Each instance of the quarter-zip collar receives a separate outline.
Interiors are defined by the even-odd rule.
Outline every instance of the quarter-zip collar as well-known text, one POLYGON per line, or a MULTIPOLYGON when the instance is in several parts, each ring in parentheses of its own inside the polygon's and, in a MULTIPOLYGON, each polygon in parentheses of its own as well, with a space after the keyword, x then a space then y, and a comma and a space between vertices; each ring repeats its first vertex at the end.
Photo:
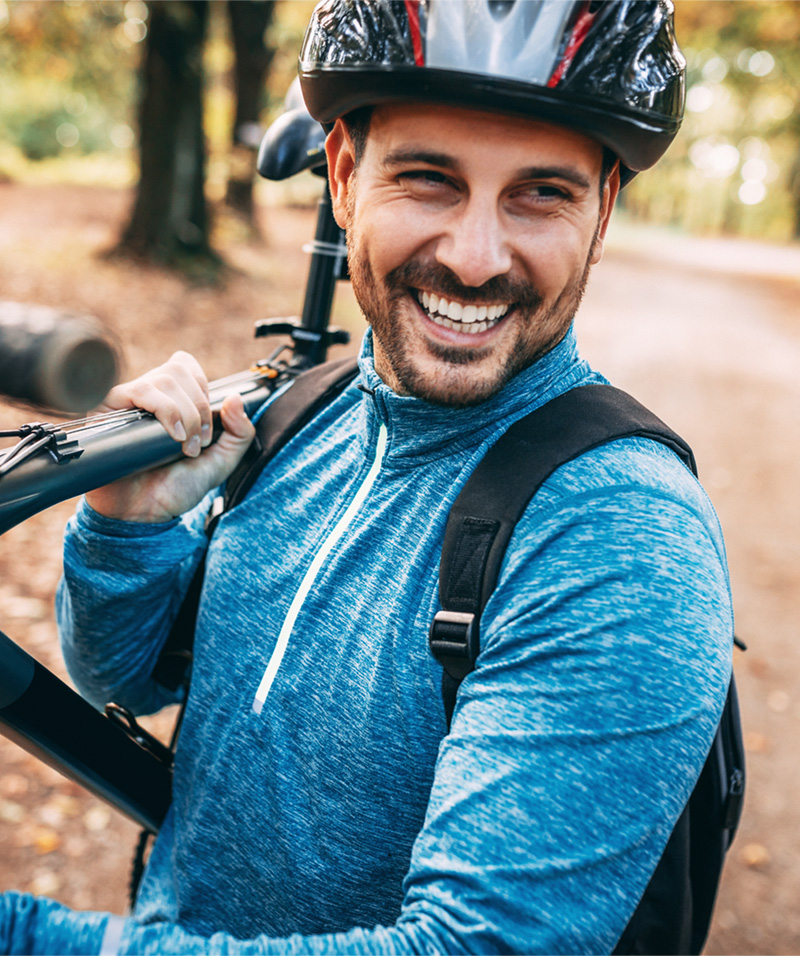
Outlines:
POLYGON ((385 461, 400 464, 402 459, 436 458, 477 447, 499 430, 503 430, 520 417, 591 376, 595 380, 601 380, 579 356, 572 325, 558 345, 534 364, 517 375, 498 393, 479 405, 463 408, 444 407, 413 397, 399 395, 383 382, 375 370, 371 328, 365 335, 358 360, 361 374, 361 384, 365 394, 362 403, 370 434, 375 434, 380 423, 386 426, 389 435, 385 461))

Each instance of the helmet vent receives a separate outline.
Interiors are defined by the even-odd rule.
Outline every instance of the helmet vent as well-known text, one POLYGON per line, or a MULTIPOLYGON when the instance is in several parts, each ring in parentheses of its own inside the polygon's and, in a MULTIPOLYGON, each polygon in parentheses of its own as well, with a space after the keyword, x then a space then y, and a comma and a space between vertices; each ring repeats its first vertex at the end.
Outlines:
POLYGON ((497 20, 502 19, 508 15, 512 9, 515 3, 515 0, 487 0, 487 4, 490 14, 497 20))
POLYGON ((558 61, 563 38, 576 6, 571 2, 547 2, 543 0, 526 0, 522 3, 511 0, 473 0, 467 3, 454 3, 449 0, 429 0, 427 11, 427 33, 425 47, 425 64, 429 67, 513 78, 532 83, 546 84, 558 61))

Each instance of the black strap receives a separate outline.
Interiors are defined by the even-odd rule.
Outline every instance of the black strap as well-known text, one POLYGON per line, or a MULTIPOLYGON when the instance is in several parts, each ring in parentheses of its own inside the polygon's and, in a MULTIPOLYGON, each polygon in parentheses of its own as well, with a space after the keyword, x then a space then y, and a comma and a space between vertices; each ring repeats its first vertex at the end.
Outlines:
MULTIPOLYGON (((243 459, 226 482, 224 498, 217 498, 207 520, 206 530, 210 538, 220 516, 243 499, 267 463, 325 406, 347 387, 357 373, 356 358, 348 357, 314 367, 299 375, 286 390, 276 397, 258 420, 254 440, 243 459)), ((205 555, 196 570, 175 621, 153 670, 154 679, 172 691, 189 680, 195 629, 205 570, 205 555)))
POLYGON ((625 392, 606 385, 586 385, 564 393, 513 424, 489 450, 470 477, 452 507, 446 527, 441 558, 439 591, 442 608, 431 626, 429 640, 431 651, 444 668, 443 696, 449 725, 459 682, 473 669, 479 648, 479 617, 495 586, 503 556, 515 526, 537 489, 558 467, 596 447, 621 438, 642 437, 655 440, 672 449, 695 474, 694 456, 685 442, 660 419, 625 392))
POLYGON ((258 420, 256 436, 244 459, 226 482, 225 497, 225 511, 239 503, 248 492, 267 463, 324 407, 349 385, 357 373, 357 360, 351 356, 313 367, 297 377, 288 389, 276 398, 258 420))

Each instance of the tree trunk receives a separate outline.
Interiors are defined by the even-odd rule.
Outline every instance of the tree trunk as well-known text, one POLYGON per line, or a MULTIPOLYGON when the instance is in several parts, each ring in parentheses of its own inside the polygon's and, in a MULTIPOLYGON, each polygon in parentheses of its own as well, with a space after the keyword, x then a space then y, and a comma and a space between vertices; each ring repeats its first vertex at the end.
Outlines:
POLYGON ((790 188, 792 199, 794 219, 793 239, 800 239, 800 150, 797 151, 795 160, 790 173, 790 188))
POLYGON ((262 132, 259 121, 263 102, 264 85, 275 51, 266 45, 265 33, 273 18, 276 0, 228 0, 228 10, 235 56, 233 76, 236 99, 236 111, 232 136, 231 154, 226 196, 226 204, 249 223, 253 221, 253 185, 256 169, 257 152, 262 132))
POLYGON ((140 105, 140 176, 131 219, 121 238, 119 251, 159 262, 172 263, 185 258, 210 255, 208 236, 209 226, 204 191, 205 169, 205 147, 202 122, 202 55, 208 12, 207 0, 153 0, 149 4, 148 31, 142 74, 142 97, 140 105))

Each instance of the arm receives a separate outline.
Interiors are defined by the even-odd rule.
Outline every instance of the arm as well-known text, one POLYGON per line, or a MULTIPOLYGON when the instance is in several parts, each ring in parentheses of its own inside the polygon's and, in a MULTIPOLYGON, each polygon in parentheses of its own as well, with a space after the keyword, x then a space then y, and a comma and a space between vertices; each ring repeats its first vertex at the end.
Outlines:
POLYGON ((230 396, 221 408, 223 434, 211 445, 211 416, 205 376, 196 361, 185 353, 176 353, 168 362, 140 378, 111 390, 105 409, 140 407, 152 412, 174 439, 182 441, 185 458, 173 465, 129 478, 89 493, 68 526, 65 542, 65 570, 56 601, 64 655, 72 678, 85 696, 100 708, 112 698, 139 713, 157 710, 170 699, 148 678, 205 544, 203 525, 205 495, 229 475, 248 447, 254 433, 238 395, 230 396))
POLYGON ((102 411, 130 408, 141 408, 153 413, 174 440, 181 442, 185 458, 175 464, 116 482, 87 494, 86 500, 97 513, 106 517, 129 522, 154 523, 169 521, 195 507, 209 491, 217 486, 228 476, 244 454, 254 435, 254 429, 244 412, 240 395, 234 394, 228 397, 221 408, 222 434, 212 445, 212 424, 206 376, 194 358, 184 352, 177 352, 165 363, 135 380, 116 387, 109 393, 102 411))
MULTIPOLYGON (((704 523, 683 504, 624 488, 564 504, 547 502, 518 528, 498 588, 485 612, 483 649, 478 669, 463 683, 452 731, 441 749, 425 824, 416 843, 406 883, 404 907, 396 925, 317 936, 239 941, 220 933, 204 941, 171 924, 144 926, 125 922, 119 952, 183 951, 188 952, 609 952, 635 906, 703 762, 723 702, 730 663, 731 620, 724 566, 704 523)), ((57 947, 69 952, 69 933, 81 931, 83 917, 70 913, 70 924, 58 922, 57 947)), ((50 911, 30 923, 32 932, 47 938, 50 911)))

